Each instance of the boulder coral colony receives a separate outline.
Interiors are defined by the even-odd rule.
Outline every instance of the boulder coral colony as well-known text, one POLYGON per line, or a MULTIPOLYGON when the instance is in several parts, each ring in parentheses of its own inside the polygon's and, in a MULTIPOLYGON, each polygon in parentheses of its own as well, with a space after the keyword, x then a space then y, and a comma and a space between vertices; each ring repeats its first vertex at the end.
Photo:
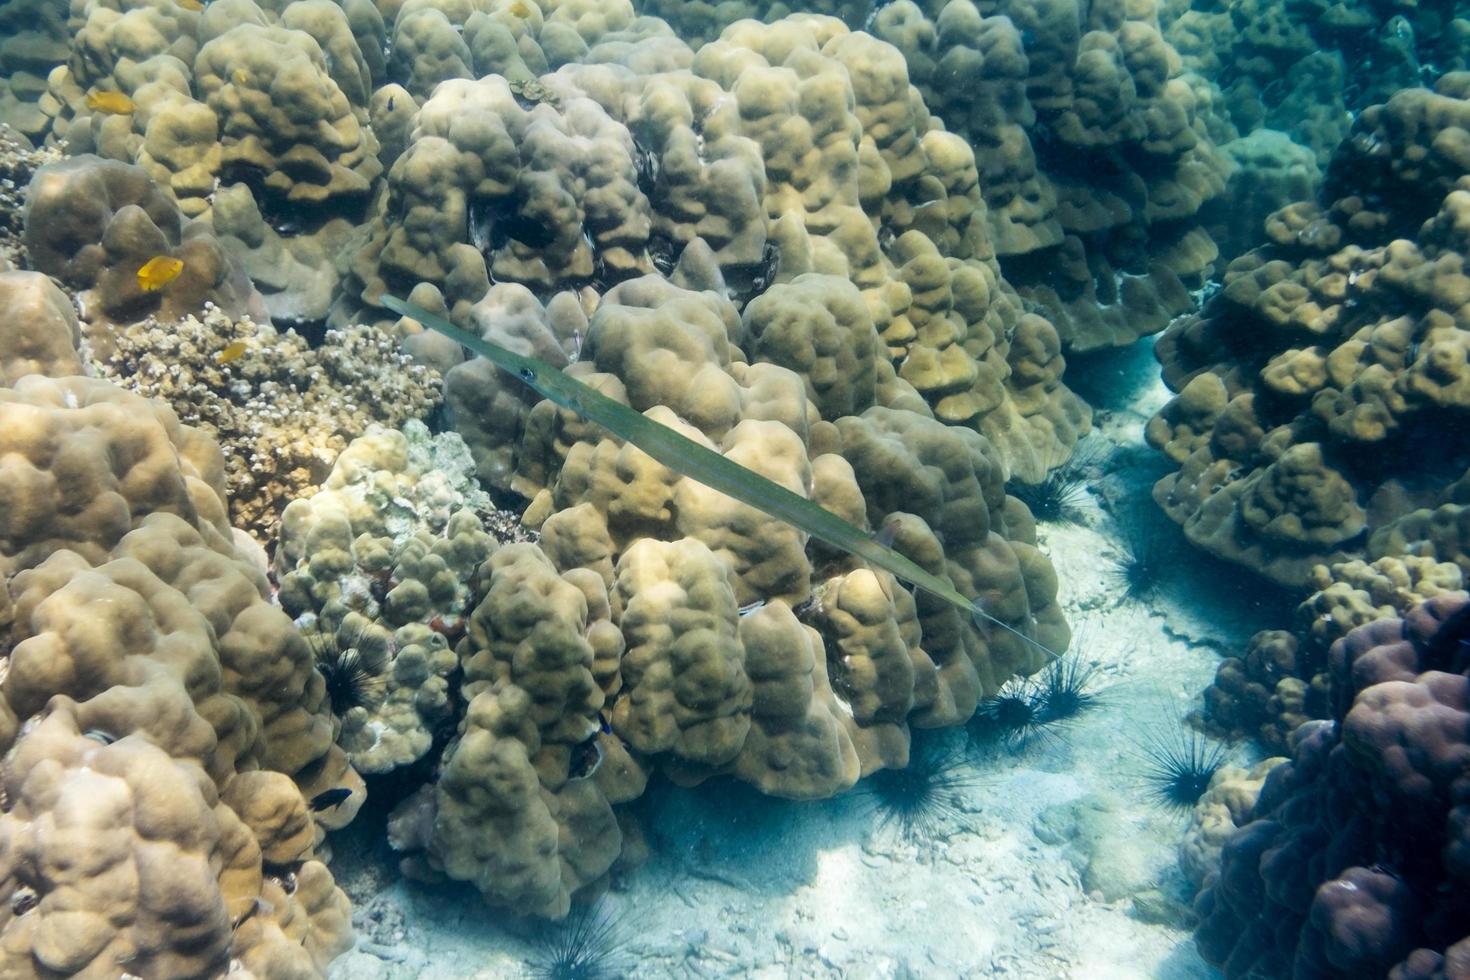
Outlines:
POLYGON ((656 773, 687 786, 723 775, 791 800, 833 797, 880 770, 905 767, 916 730, 962 725, 1011 678, 1036 673, 1070 638, 1031 512, 1006 490, 1063 464, 1092 421, 1063 360, 1153 335, 1171 397, 1146 430, 1168 467, 1152 497, 1192 544, 1303 598, 1296 621, 1223 662, 1197 723, 1292 754, 1276 768, 1223 769, 1197 809, 1183 861, 1201 891, 1199 948, 1230 975, 1459 977, 1467 974, 1467 575, 1470 571, 1470 73, 1470 23, 1453 4, 968 0, 813 0, 801 8, 750 0, 8 0, 0 5, 0 295, 0 791, 0 972, 11 975, 317 977, 351 942, 350 905, 328 871, 328 833, 353 821, 374 778, 398 774, 388 834, 408 876, 470 882, 491 906, 557 919, 647 851, 634 803, 656 773), (949 605, 663 465, 381 303, 391 293, 549 364, 880 537, 1013 630, 982 632, 949 605))

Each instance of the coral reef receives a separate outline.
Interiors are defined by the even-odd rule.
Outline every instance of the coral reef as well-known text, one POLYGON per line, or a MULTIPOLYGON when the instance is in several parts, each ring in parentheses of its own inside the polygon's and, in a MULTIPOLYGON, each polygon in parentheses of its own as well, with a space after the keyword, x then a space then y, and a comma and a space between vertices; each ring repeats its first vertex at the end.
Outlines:
POLYGON ((1387 4, 1360 2, 1329 4, 1280 4, 1257 0, 1214 0, 1192 3, 1169 0, 1164 33, 1190 67, 1223 88, 1223 104, 1242 134, 1266 127, 1287 132, 1295 142, 1314 151, 1324 164, 1351 124, 1352 115, 1402 89, 1434 84, 1443 74, 1470 68, 1466 55, 1470 21, 1453 4, 1387 4))
MULTIPOLYGON (((625 839, 616 807, 637 797, 654 768, 685 784, 728 773, 772 795, 803 799, 831 797, 867 773, 908 764, 911 726, 957 725, 1013 673, 1034 671, 1068 640, 1049 564, 1034 547, 1028 514, 1004 495, 1004 469, 986 437, 915 411, 869 405, 859 414, 823 421, 814 404, 831 402, 835 411, 863 406, 873 389, 833 385, 809 392, 801 374, 771 362, 747 364, 738 345, 744 325, 729 300, 647 276, 611 288, 586 322, 559 297, 543 309, 522 286, 497 285, 481 308, 515 313, 485 317, 489 334, 564 358, 557 340, 575 322, 585 333, 584 358, 569 369, 584 381, 862 526, 892 528, 893 544, 1034 641, 999 629, 983 636, 952 607, 804 539, 799 532, 667 468, 548 400, 528 408, 477 360, 451 370, 448 386, 457 417, 486 419, 479 470, 492 460, 507 483, 531 498, 524 520, 541 531, 540 543, 503 546, 480 571, 484 597, 470 614, 459 652, 467 714, 460 735, 445 748, 440 779, 397 810, 391 835, 409 873, 473 881, 491 903, 559 917, 578 890, 596 889, 618 860, 625 839), (522 423, 488 415, 468 398, 488 396, 493 404, 521 405, 522 423)), ((874 326, 847 315, 815 319, 829 340, 810 349, 881 365, 874 326)), ((765 323, 771 353, 804 347, 778 342, 777 323, 765 323)), ((847 281, 801 277, 792 290, 837 285, 847 281)), ((793 302, 794 327, 809 329, 810 312, 793 302)))
POLYGON ((359 325, 328 333, 323 346, 313 348, 295 332, 280 333, 247 317, 233 318, 217 307, 170 322, 151 317, 113 332, 105 355, 93 349, 92 358, 98 370, 120 386, 167 402, 187 425, 200 427, 229 449, 225 472, 232 523, 269 542, 285 506, 320 485, 349 441, 376 423, 395 425, 427 415, 439 400, 437 371, 411 362, 385 330, 359 325))
POLYGON ((1218 268, 1264 242, 1266 221, 1273 212, 1292 203, 1313 198, 1320 185, 1323 174, 1314 154, 1278 130, 1259 129, 1244 136, 1221 144, 1219 149, 1230 165, 1226 191, 1206 204, 1200 213, 1206 228, 1218 246, 1223 261, 1218 268))
MULTIPOLYGON (((1205 81, 1184 72, 1179 56, 1161 34, 1156 4, 1088 5, 1070 2, 974 4, 969 0, 927 0, 873 4, 839 1, 817 7, 892 44, 903 56, 909 77, 928 109, 972 146, 992 242, 1006 276, 1029 302, 1053 318, 1064 347, 1081 351, 1126 343, 1158 330, 1193 305, 1188 291, 1201 286, 1217 254, 1200 220, 1200 208, 1225 187, 1226 162, 1213 143, 1233 136, 1205 81)), ((789 4, 768 2, 676 3, 648 0, 644 8, 670 19, 685 37, 734 39, 746 28, 728 25, 741 16, 775 21, 789 13, 789 4)), ((923 214, 930 197, 911 195, 893 211, 923 214)))
POLYGON ((50 129, 50 119, 43 106, 49 72, 69 59, 71 34, 68 28, 66 7, 44 0, 14 0, 0 7, 0 122, 33 142, 43 138, 50 129))
MULTIPOLYGON (((936 128, 908 83, 897 51, 828 19, 802 17, 773 28, 751 24, 674 61, 690 70, 636 73, 622 66, 568 65, 537 80, 536 99, 503 77, 444 81, 419 109, 406 146, 387 176, 387 192, 354 265, 353 291, 370 307, 384 290, 406 291, 429 282, 450 317, 474 330, 514 311, 519 323, 500 328, 561 365, 583 332, 568 301, 551 310, 557 295, 575 291, 590 310, 619 282, 657 273, 685 287, 724 293, 762 336, 776 306, 754 302, 774 286, 802 286, 779 295, 788 302, 800 296, 810 318, 841 317, 850 343, 862 344, 870 320, 905 385, 897 385, 882 362, 874 366, 878 403, 892 404, 917 390, 941 421, 978 428, 1000 449, 1013 469, 1039 478, 1048 460, 1064 454, 1087 425, 1087 409, 1059 382, 1063 363, 1051 323, 1025 312, 994 261, 974 157, 961 139, 936 128)), ((469 388, 478 405, 516 412, 489 377, 448 383, 450 401, 469 388)), ((466 430, 488 483, 505 487, 512 467, 466 430)), ((777 331, 750 357, 789 358, 799 338, 777 331)), ((863 370, 873 353, 849 346, 854 369, 863 370)), ((459 418, 487 414, 460 402, 459 418)), ((798 369, 831 370, 815 361, 798 369)))
POLYGON ((1433 91, 1413 88, 1363 112, 1334 156, 1319 205, 1298 202, 1275 213, 1267 224, 1270 243, 1231 263, 1222 291, 1199 314, 1174 323, 1156 345, 1166 383, 1178 394, 1148 423, 1147 438, 1179 469, 1155 485, 1154 498, 1194 544, 1287 586, 1303 586, 1315 565, 1402 554, 1463 562, 1463 552, 1435 508, 1457 510, 1457 482, 1470 462, 1463 444, 1442 435, 1463 423, 1467 406, 1464 260, 1470 191, 1460 137, 1470 119, 1470 74, 1450 74, 1433 91))
POLYGON ((1424 977, 1455 975, 1466 954, 1465 776, 1470 747, 1467 737, 1467 638, 1470 634, 1470 608, 1463 594, 1438 597, 1411 609, 1403 619, 1385 619, 1355 629, 1331 648, 1328 687, 1331 718, 1299 727, 1291 739, 1292 758, 1270 772, 1246 824, 1225 843, 1220 862, 1195 904, 1201 920, 1195 936, 1201 954, 1229 976, 1424 977))
POLYGON ((1204 709, 1196 721, 1215 734, 1229 738, 1251 737, 1274 751, 1284 750, 1293 731, 1306 721, 1329 717, 1328 686, 1328 653, 1333 644, 1359 625, 1403 615, 1422 601, 1464 589, 1464 572, 1453 563, 1413 557, 1381 557, 1370 563, 1359 560, 1314 569, 1314 592, 1298 606, 1291 630, 1264 630, 1252 637, 1245 655, 1222 660, 1213 683, 1204 693, 1204 709))
MULTIPOLYGON (((97 379, 31 373, 0 389, 0 641, 9 656, 0 692, 0 745, 6 752, 3 819, 4 970, 17 976, 114 974, 122 963, 145 974, 222 975, 233 961, 261 976, 316 976, 352 942, 347 902, 321 861, 321 831, 348 823, 363 799, 362 782, 333 742, 333 725, 308 646, 284 614, 271 605, 265 574, 227 525, 222 454, 207 434, 181 424, 169 409, 97 379), (333 809, 314 811, 307 803, 324 792, 341 799, 333 809)), ((37 273, 8 273, 7 329, 0 331, 0 362, 10 383, 18 364, 74 375, 78 359, 35 357, 35 331, 50 328, 69 341, 78 328, 58 290, 37 273)))
POLYGON ((317 639, 328 668, 361 670, 357 683, 371 694, 335 708, 342 727, 337 737, 358 772, 379 773, 417 761, 427 753, 438 729, 452 722, 455 706, 451 678, 460 664, 450 645, 462 634, 473 597, 471 585, 479 565, 494 553, 496 543, 478 515, 491 509, 489 500, 473 481, 473 463, 461 439, 451 433, 432 437, 421 423, 409 422, 402 432, 375 426, 341 453, 319 492, 294 498, 284 510, 276 557, 281 605, 317 639))
POLYGON ((1216 256, 1216 247, 1200 222, 1199 209, 1225 187, 1225 161, 1214 147, 1210 116, 1216 111, 1201 81, 1184 73, 1177 53, 1161 34, 1155 4, 1003 3, 978 7, 967 0, 931 3, 932 21, 915 4, 901 1, 880 7, 869 28, 901 49, 927 105, 974 145, 995 244, 1006 274, 1024 297, 1048 312, 1068 349, 1085 350, 1124 344, 1160 329, 1193 304, 1188 291, 1202 285, 1216 256))
POLYGON ((218 195, 227 198, 217 231, 237 261, 249 266, 274 314, 291 323, 324 323, 338 282, 335 255, 369 200, 385 165, 371 121, 371 95, 385 80, 386 27, 372 3, 319 0, 259 4, 235 0, 204 11, 173 3, 81 0, 60 25, 54 15, 37 14, 28 28, 41 31, 47 42, 30 44, 7 36, 6 46, 26 44, 26 57, 0 55, 0 74, 8 75, 10 98, 0 86, 0 116, 32 138, 140 167, 185 217, 212 221, 218 195), (113 105, 95 103, 97 93, 111 94, 113 105))

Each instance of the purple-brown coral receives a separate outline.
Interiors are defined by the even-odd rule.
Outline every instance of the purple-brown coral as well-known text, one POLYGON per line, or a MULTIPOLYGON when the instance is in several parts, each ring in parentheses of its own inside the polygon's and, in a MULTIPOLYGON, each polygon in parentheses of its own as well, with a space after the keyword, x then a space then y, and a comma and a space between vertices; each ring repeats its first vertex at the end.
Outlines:
POLYGON ((1270 773, 1248 823, 1232 837, 1196 905, 1201 919, 1195 938, 1202 955, 1232 978, 1256 975, 1304 977, 1470 977, 1470 726, 1470 600, 1456 592, 1414 606, 1403 619, 1385 619, 1358 628, 1333 645, 1328 663, 1332 719, 1305 724, 1292 736, 1293 758, 1270 773))

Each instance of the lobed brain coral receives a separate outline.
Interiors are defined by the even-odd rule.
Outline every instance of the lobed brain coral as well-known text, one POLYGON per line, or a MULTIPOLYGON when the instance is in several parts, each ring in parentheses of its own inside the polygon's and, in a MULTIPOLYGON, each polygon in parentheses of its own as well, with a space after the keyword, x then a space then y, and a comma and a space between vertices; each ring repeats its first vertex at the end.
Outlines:
POLYGON ((79 358, 35 357, 34 331, 55 330, 63 341, 77 337, 76 321, 56 312, 57 289, 36 273, 9 273, 11 305, 0 341, 0 521, 0 636, 9 668, 0 684, 0 743, 5 751, 3 958, 6 972, 17 976, 112 975, 121 969, 184 975, 224 974, 234 962, 260 976, 316 976, 352 942, 347 901, 322 862, 322 831, 349 822, 363 798, 362 782, 335 743, 323 682, 304 639, 270 600, 265 574, 228 526, 224 490, 224 460, 208 435, 180 423, 169 409, 99 379, 78 377, 79 358), (333 809, 308 806, 325 792, 338 802, 333 809), (31 324, 33 332, 10 330, 13 320, 31 324))
POLYGON ((1246 823, 1228 841, 1195 906, 1200 918, 1195 940, 1202 955, 1231 978, 1256 975, 1429 977, 1453 975, 1465 954, 1465 767, 1470 751, 1466 736, 1465 595, 1457 592, 1416 605, 1401 619, 1385 619, 1357 628, 1331 647, 1328 671, 1329 719, 1302 726, 1290 738, 1291 759, 1269 773, 1246 823))
MULTIPOLYGON (((1081 350, 1124 344, 1160 329, 1193 304, 1189 292, 1203 285, 1217 252, 1199 212, 1224 189, 1228 166, 1214 142, 1232 136, 1206 80, 1185 71, 1180 57, 1161 32, 1165 13, 1152 3, 1090 5, 1071 2, 975 4, 968 0, 901 0, 880 4, 840 2, 818 6, 894 46, 927 108, 972 147, 991 241, 1006 276, 1030 304, 1046 310, 1067 348, 1081 350)), ((791 12, 783 3, 675 3, 647 0, 645 9, 669 19, 687 37, 733 39, 748 29, 741 16, 775 21, 791 12)), ((882 86, 885 73, 870 53, 863 63, 864 84, 882 86)), ((910 208, 931 203, 926 197, 912 197, 910 208)))
POLYGON ((1464 213, 1470 202, 1463 147, 1470 120, 1470 76, 1452 73, 1433 90, 1410 89, 1364 112, 1333 158, 1319 204, 1304 202, 1279 210, 1267 224, 1270 243, 1231 263, 1222 291, 1198 314, 1174 323, 1156 345, 1166 382, 1177 394, 1148 424, 1147 438, 1179 468, 1155 485, 1154 498, 1195 544, 1285 585, 1301 586, 1316 566, 1366 557, 1417 556, 1464 564, 1463 536, 1455 528, 1467 456, 1455 434, 1466 411, 1466 296, 1464 213))

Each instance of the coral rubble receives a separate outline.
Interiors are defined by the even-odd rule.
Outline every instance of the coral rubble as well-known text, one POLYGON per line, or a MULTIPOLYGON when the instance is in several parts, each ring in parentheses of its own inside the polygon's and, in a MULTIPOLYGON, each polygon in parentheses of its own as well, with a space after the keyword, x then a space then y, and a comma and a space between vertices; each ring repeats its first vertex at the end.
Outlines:
POLYGON ((381 328, 355 325, 326 333, 324 345, 314 348, 295 332, 280 333, 247 317, 233 318, 217 307, 170 322, 152 317, 112 332, 107 354, 93 353, 99 371, 123 387, 165 401, 188 424, 202 428, 231 450, 225 465, 232 523, 269 541, 286 504, 320 485, 349 441, 375 423, 395 425, 427 415, 439 400, 437 371, 417 364, 397 349, 395 339, 381 328))

